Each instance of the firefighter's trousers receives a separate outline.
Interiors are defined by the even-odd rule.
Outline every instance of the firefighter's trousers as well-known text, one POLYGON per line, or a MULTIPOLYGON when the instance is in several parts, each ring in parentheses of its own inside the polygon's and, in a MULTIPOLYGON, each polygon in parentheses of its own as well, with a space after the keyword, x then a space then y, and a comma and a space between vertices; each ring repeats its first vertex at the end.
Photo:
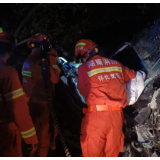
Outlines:
POLYGON ((82 121, 81 128, 81 134, 82 132, 81 140, 82 156, 87 157, 116 157, 120 154, 118 153, 123 151, 124 136, 122 131, 123 119, 123 114, 122 110, 118 111, 111 111, 111 106, 108 111, 96 111, 90 112, 86 114, 82 121))
POLYGON ((51 138, 50 129, 50 112, 49 107, 47 103, 42 103, 28 102, 29 110, 30 114, 32 118, 32 120, 35 126, 36 131, 38 138, 38 148, 36 152, 35 151, 35 156, 38 157, 46 157, 48 153, 50 145, 50 136, 51 138))
POLYGON ((18 130, 18 129, 14 123, 2 123, 4 122, 0 123, 0 157, 22 157, 21 144, 21 136, 19 131, 18 130))

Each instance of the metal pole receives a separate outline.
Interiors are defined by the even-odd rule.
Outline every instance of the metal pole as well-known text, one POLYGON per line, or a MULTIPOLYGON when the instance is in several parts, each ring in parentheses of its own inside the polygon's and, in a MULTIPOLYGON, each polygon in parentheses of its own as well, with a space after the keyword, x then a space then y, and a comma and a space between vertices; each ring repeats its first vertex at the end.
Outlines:
POLYGON ((127 42, 125 42, 125 44, 117 51, 112 55, 109 57, 112 58, 116 55, 127 47, 130 46, 132 46, 132 44, 127 42))

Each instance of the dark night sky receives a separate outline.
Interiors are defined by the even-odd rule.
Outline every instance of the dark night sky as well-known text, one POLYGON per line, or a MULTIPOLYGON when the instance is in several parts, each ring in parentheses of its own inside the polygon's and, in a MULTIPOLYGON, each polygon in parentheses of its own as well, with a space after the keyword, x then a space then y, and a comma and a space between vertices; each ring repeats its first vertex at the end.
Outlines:
MULTIPOLYGON (((135 34, 139 33, 148 23, 152 22, 155 17, 159 16, 159 12, 160 4, 158 3, 95 3, 77 3, 77 5, 73 4, 68 8, 64 10, 63 15, 66 19, 58 19, 57 23, 61 23, 65 26, 59 29, 62 31, 58 33, 59 28, 55 28, 55 32, 51 37, 56 41, 58 41, 57 45, 61 46, 65 52, 58 51, 59 55, 71 60, 74 55, 74 48, 75 44, 78 40, 82 38, 86 38, 91 39, 102 47, 101 54, 105 56, 113 54, 116 51, 126 42, 132 42, 135 34), (74 16, 73 13, 73 8, 77 9, 74 16), (77 34, 79 29, 81 29, 81 34, 77 34), (68 31, 71 27, 75 29, 68 31), (68 44, 68 43, 69 40, 73 42, 68 44), (64 53, 68 53, 67 57, 64 53), (86 26, 85 23, 89 23, 86 26), (78 26, 76 30, 76 24, 78 26), (54 35, 57 33, 57 36, 54 35), (79 4, 79 8, 77 7, 79 4)), ((15 30, 18 24, 23 20, 30 10, 30 4, 28 3, 24 5, 17 5, 14 3, 0 3, 0 13, 1 23, 5 21, 9 21, 9 26, 11 30, 15 30), (12 15, 14 12, 17 16, 12 15), (24 12, 22 10, 24 6, 24 12)), ((21 67, 23 61, 29 53, 26 43, 20 47, 18 47, 16 52, 15 52, 10 64, 14 65, 15 60, 21 67)), ((26 24, 25 29, 23 29, 18 38, 23 40, 30 37, 30 33, 33 27, 31 22, 35 20, 39 11, 39 9, 34 15, 30 21, 30 22, 26 24)), ((45 8, 43 8, 43 12, 46 13, 46 11, 53 14, 54 17, 61 14, 61 13, 58 9, 53 12, 54 8, 49 5, 45 8)), ((38 27, 44 28, 48 31, 52 30, 53 25, 49 24, 46 29, 45 26, 38 26, 44 23, 43 22, 39 23, 35 29, 35 32, 38 32, 38 27)), ((66 3, 60 3, 60 7, 66 5, 66 3)), ((48 19, 49 23, 53 21, 52 19, 48 19)))

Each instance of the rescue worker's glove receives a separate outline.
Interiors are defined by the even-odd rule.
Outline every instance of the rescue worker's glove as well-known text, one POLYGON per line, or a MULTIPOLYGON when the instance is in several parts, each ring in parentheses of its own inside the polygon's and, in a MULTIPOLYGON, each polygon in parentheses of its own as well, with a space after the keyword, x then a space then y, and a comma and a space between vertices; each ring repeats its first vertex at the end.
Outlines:
POLYGON ((142 76, 144 81, 146 80, 147 75, 145 71, 141 70, 137 71, 137 72, 141 73, 142 76))
POLYGON ((35 155, 35 153, 38 147, 38 144, 27 144, 27 150, 30 156, 30 157, 34 157, 35 155))
POLYGON ((50 146, 51 150, 55 150, 56 148, 55 141, 51 141, 53 142, 50 142, 50 146))
POLYGON ((61 71, 57 64, 57 58, 58 60, 57 51, 53 48, 52 47, 50 53, 49 57, 49 61, 51 66, 59 71, 60 74, 61 71))
POLYGON ((28 138, 24 138, 23 140, 25 141, 25 145, 24 145, 26 150, 26 154, 29 156, 34 156, 34 154, 38 147, 38 141, 37 134, 34 134, 34 135, 28 138))

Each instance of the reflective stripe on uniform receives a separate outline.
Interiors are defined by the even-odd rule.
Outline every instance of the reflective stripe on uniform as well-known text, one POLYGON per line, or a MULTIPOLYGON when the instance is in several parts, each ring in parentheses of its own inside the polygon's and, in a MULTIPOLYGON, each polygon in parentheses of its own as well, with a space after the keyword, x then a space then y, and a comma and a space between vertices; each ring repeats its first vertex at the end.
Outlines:
POLYGON ((2 94, 0 94, 0 101, 2 101, 2 94))
POLYGON ((88 76, 90 77, 100 73, 107 72, 111 72, 115 71, 122 72, 122 71, 121 67, 116 67, 112 66, 114 67, 110 67, 102 68, 94 69, 88 72, 88 76))
POLYGON ((60 68, 56 65, 52 65, 53 68, 57 69, 59 73, 61 72, 60 68))
POLYGON ((22 88, 21 88, 19 89, 18 89, 12 92, 8 93, 4 95, 6 101, 10 101, 9 100, 17 98, 25 94, 22 88))
POLYGON ((20 132, 22 136, 22 138, 27 138, 31 137, 36 134, 35 128, 34 127, 30 129, 30 130, 22 132, 20 132))
POLYGON ((31 77, 31 72, 29 71, 23 71, 22 74, 23 76, 27 76, 31 77))

